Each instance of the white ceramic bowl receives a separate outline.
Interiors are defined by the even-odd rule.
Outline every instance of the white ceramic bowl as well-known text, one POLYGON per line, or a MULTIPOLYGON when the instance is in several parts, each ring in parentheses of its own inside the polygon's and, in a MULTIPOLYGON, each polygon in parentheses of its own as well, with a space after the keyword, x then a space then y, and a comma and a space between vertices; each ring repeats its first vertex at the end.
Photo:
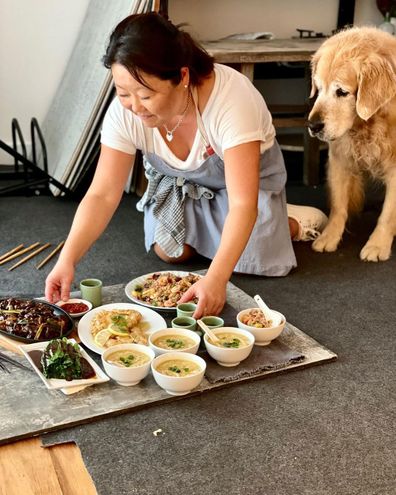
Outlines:
POLYGON ((121 386, 132 386, 137 384, 149 374, 151 363, 155 356, 154 351, 145 345, 129 343, 131 344, 120 344, 107 348, 102 355, 102 362, 106 373, 121 386), (114 352, 123 350, 128 350, 132 351, 134 350, 146 354, 149 358, 148 362, 136 367, 120 367, 107 361, 108 356, 114 352))
POLYGON ((63 309, 70 314, 71 317, 76 318, 80 317, 84 315, 93 308, 93 306, 91 302, 87 300, 79 298, 72 298, 66 301, 59 301, 55 304, 63 309), (67 304, 82 304, 86 305, 88 309, 84 311, 75 313, 72 312, 63 307, 67 304))
POLYGON ((200 357, 190 353, 182 352, 169 352, 171 353, 162 354, 156 357, 151 364, 151 368, 153 376, 157 384, 167 392, 168 394, 176 396, 184 395, 190 392, 202 382, 206 368, 206 362, 200 357), (191 361, 197 364, 202 369, 199 373, 192 375, 178 377, 165 375, 157 371, 156 367, 165 361, 173 359, 183 359, 191 361))
POLYGON ((229 367, 236 366, 250 355, 254 344, 254 337, 252 333, 235 327, 222 327, 220 328, 212 329, 212 331, 215 335, 223 333, 231 333, 243 336, 248 340, 249 344, 246 346, 239 348, 227 348, 214 345, 210 343, 207 334, 204 335, 204 341, 207 351, 211 357, 217 361, 219 365, 229 367))
POLYGON ((276 339, 280 335, 284 328, 286 321, 286 319, 283 314, 274 310, 271 310, 281 317, 281 323, 275 326, 264 328, 259 328, 242 323, 241 318, 246 314, 253 309, 257 310, 259 308, 248 308, 238 313, 237 318, 237 324, 239 328, 247 331, 253 334, 255 338, 255 345, 261 346, 265 346, 270 344, 272 340, 276 339))
POLYGON ((154 350, 156 356, 163 354, 177 351, 178 352, 185 352, 195 354, 198 350, 200 343, 200 336, 196 332, 189 330, 174 328, 168 328, 166 329, 158 330, 150 334, 148 339, 149 347, 154 350), (157 339, 165 336, 176 336, 185 337, 191 339, 194 343, 194 345, 189 347, 178 349, 167 349, 156 346, 154 343, 157 339))

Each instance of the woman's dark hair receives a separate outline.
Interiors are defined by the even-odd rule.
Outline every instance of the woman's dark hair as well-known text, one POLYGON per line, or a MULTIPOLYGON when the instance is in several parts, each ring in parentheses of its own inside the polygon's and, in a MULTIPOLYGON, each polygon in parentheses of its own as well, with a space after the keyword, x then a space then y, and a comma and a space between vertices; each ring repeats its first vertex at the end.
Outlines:
POLYGON ((201 47, 197 44, 187 32, 183 31, 156 12, 129 16, 119 23, 112 33, 106 52, 102 60, 106 68, 110 68, 115 63, 120 64, 125 67, 136 80, 147 87, 147 84, 142 77, 142 72, 155 76, 163 80, 171 80, 174 85, 181 82, 181 67, 189 67, 190 81, 193 85, 199 85, 202 80, 210 74, 213 69, 213 58, 201 47))

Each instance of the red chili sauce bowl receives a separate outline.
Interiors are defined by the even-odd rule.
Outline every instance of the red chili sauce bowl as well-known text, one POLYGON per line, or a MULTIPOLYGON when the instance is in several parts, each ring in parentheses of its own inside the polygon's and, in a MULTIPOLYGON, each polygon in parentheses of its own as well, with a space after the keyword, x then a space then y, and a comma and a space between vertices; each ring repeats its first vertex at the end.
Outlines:
POLYGON ((82 316, 92 309, 92 303, 86 300, 80 299, 70 299, 67 301, 60 301, 55 304, 60 307, 69 314, 74 317, 78 317, 82 316))
POLYGON ((67 312, 71 314, 75 314, 88 311, 88 309, 89 309, 87 305, 83 303, 66 303, 61 306, 66 312, 67 312))

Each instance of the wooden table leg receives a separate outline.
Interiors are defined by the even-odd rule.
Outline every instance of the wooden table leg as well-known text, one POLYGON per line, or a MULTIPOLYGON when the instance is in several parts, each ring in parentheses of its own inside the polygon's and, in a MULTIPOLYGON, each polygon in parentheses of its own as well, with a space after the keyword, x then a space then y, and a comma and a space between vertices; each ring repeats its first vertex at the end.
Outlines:
POLYGON ((320 146, 320 141, 316 138, 312 138, 309 134, 307 128, 304 131, 304 146, 303 169, 303 181, 305 185, 313 186, 319 184, 320 146))
MULTIPOLYGON (((305 185, 313 186, 319 184, 320 154, 320 141, 316 138, 312 138, 309 134, 307 125, 304 129, 304 146, 303 169, 303 181, 305 185)), ((305 86, 306 84, 307 98, 310 93, 311 85, 311 68, 309 64, 305 64, 304 74, 305 86)), ((305 120, 307 120, 312 102, 309 102, 305 120)))
POLYGON ((245 75, 251 81, 253 81, 254 77, 254 63, 241 63, 241 65, 240 69, 241 73, 245 75))

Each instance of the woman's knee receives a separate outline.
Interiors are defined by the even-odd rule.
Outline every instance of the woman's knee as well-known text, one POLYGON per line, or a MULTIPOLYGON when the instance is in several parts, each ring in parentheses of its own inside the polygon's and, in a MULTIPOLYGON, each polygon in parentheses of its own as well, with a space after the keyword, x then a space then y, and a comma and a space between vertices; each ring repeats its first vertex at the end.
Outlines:
POLYGON ((170 257, 162 250, 158 244, 154 244, 154 251, 159 258, 167 263, 172 264, 182 263, 192 258, 197 252, 189 245, 185 244, 182 255, 178 257, 170 257))

